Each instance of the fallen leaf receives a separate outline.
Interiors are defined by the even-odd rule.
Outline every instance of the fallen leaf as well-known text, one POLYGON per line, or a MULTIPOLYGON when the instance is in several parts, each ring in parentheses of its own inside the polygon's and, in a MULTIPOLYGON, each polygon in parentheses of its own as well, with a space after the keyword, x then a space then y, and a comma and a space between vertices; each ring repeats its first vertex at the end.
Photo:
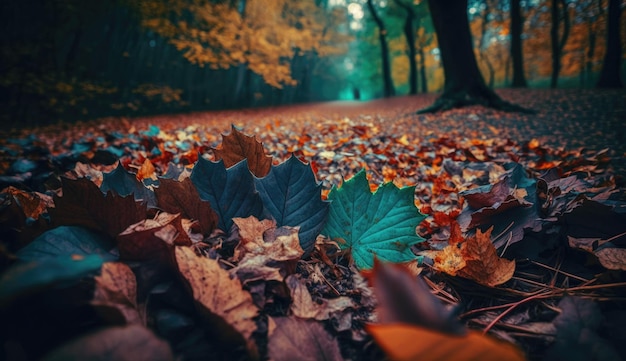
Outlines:
POLYGON ((113 261, 118 259, 117 255, 112 252, 114 246, 110 238, 103 234, 82 227, 72 226, 61 226, 44 232, 29 244, 18 251, 16 255, 21 261, 35 261, 59 256, 72 255, 79 255, 83 256, 94 255, 98 255, 105 261, 113 261))
POLYGON ((428 287, 421 278, 411 275, 407 269, 401 265, 387 264, 377 261, 370 278, 378 302, 377 313, 379 322, 385 324, 408 323, 421 326, 437 332, 460 335, 465 334, 465 329, 455 317, 453 312, 445 307, 439 299, 432 295, 428 287))
POLYGON ((103 194, 94 183, 87 179, 83 178, 76 180, 62 179, 63 197, 54 196, 55 207, 48 209, 54 227, 65 225, 78 225, 104 232, 113 238, 129 226, 146 218, 146 204, 137 202, 132 196, 123 197, 111 192, 103 194))
POLYGON ((220 148, 212 148, 215 155, 215 161, 223 160, 226 168, 230 168, 241 161, 247 158, 247 164, 251 172, 257 177, 264 177, 269 173, 272 162, 271 156, 267 156, 261 143, 256 140, 254 136, 248 136, 237 130, 233 124, 229 135, 222 135, 222 144, 220 148))
POLYGON ((467 238, 462 248, 462 253, 467 265, 458 272, 459 276, 473 280, 481 284, 491 287, 502 284, 509 280, 513 276, 515 269, 515 261, 502 258, 498 256, 494 245, 492 244, 490 236, 493 229, 492 227, 484 233, 478 228, 475 235, 467 238))
POLYGON ((556 327, 557 333, 556 339, 554 345, 547 351, 546 358, 552 360, 574 361, 593 360, 603 361, 616 360, 620 359, 619 355, 612 345, 605 339, 598 334, 603 323, 603 317, 600 308, 594 301, 577 297, 566 296, 559 301, 558 306, 562 312, 555 318, 553 322, 556 327))
POLYGON ((228 233, 233 224, 232 218, 254 216, 262 219, 263 211, 263 203, 254 185, 253 176, 248 169, 247 160, 242 161, 226 169, 223 161, 213 162, 200 158, 194 167, 190 177, 201 198, 210 202, 212 208, 217 214, 219 218, 218 227, 228 233))
POLYGON ((97 255, 89 255, 85 256, 73 255, 58 255, 60 256, 44 258, 39 260, 24 262, 18 262, 5 271, 0 278, 0 306, 4 306, 22 297, 32 295, 45 290, 61 285, 67 285, 78 281, 85 277, 96 273, 102 265, 103 261, 101 257, 97 255))
POLYGON ((130 268, 125 264, 117 262, 108 262, 103 264, 100 275, 95 277, 95 286, 94 297, 90 303, 95 306, 103 317, 115 320, 120 316, 110 316, 110 309, 117 311, 122 317, 127 324, 141 324, 141 318, 137 306, 137 283, 134 274, 130 268))
POLYGON ((63 345, 43 357, 41 361, 79 361, 86 360, 90 361, 103 360, 163 361, 174 361, 175 358, 168 343, 156 337, 153 332, 142 326, 134 325, 123 327, 112 327, 97 331, 78 338, 63 345))
POLYGON ((192 243, 182 225, 180 214, 170 214, 165 212, 161 212, 153 219, 142 220, 130 226, 116 237, 117 244, 120 254, 120 258, 126 260, 144 260, 155 259, 168 260, 172 249, 175 245, 190 246, 192 243))
POLYGON ((137 171, 136 177, 140 182, 144 180, 145 179, 157 180, 156 170, 150 159, 145 159, 141 166, 137 171))
POLYGON ((344 182, 340 188, 333 187, 327 198, 331 201, 328 220, 322 233, 332 239, 339 239, 345 241, 339 244, 343 249, 350 248, 356 265, 360 269, 368 269, 373 267, 374 257, 386 261, 399 263, 409 261, 416 258, 411 250, 411 246, 425 240, 416 234, 416 228, 425 217, 419 212, 414 203, 414 187, 397 188, 393 183, 384 183, 372 194, 363 169, 352 178, 344 182))
POLYGON ((254 304, 250 293, 242 289, 242 285, 238 279, 231 279, 228 271, 222 269, 216 260, 197 256, 190 247, 176 247, 175 252, 176 260, 180 273, 187 281, 192 291, 194 300, 209 314, 209 318, 214 327, 218 328, 220 338, 226 342, 246 345, 251 353, 256 353, 256 347, 252 338, 252 334, 257 328, 254 319, 257 315, 259 310, 254 304))
POLYGON ((626 271, 626 249, 622 248, 608 247, 595 251, 594 253, 602 265, 606 268, 612 270, 619 270, 626 271))
POLYGON ((499 257, 490 237, 493 227, 489 229, 484 233, 478 228, 475 234, 463 239, 459 226, 455 224, 451 230, 451 235, 449 245, 442 250, 435 253, 434 262, 433 267, 437 270, 452 275, 467 278, 489 287, 493 287, 507 281, 513 276, 515 269, 515 261, 504 259, 499 257))
POLYGON ((160 178, 159 185, 155 190, 155 195, 157 199, 157 206, 164 211, 170 213, 180 213, 186 218, 197 220, 202 234, 208 236, 217 226, 218 220, 218 216, 212 208, 210 202, 201 199, 199 194, 189 178, 185 178, 182 182, 172 179, 160 178))
POLYGON ((233 218, 239 238, 239 242, 234 251, 234 258, 239 261, 245 261, 246 257, 258 256, 262 256, 274 261, 285 261, 296 260, 300 258, 304 252, 300 246, 297 228, 285 227, 276 228, 276 222, 272 220, 259 220, 252 216, 245 218, 233 218))
POLYGON ((278 317, 271 319, 276 323, 276 328, 269 338, 268 345, 268 355, 271 360, 278 361, 289 361, 293 360, 314 361, 318 360, 331 361, 337 361, 344 360, 341 354, 337 340, 329 334, 319 322, 301 319, 294 317, 278 317))
POLYGON ((321 199, 321 184, 317 182, 310 165, 305 164, 292 155, 288 160, 276 166, 272 166, 270 171, 264 178, 255 178, 255 184, 266 208, 276 221, 278 226, 284 226, 299 227, 299 234, 300 243, 306 254, 310 252, 313 248, 316 238, 324 226, 327 218, 329 203, 321 199))
POLYGON ((135 174, 129 172, 118 162, 118 166, 112 171, 108 173, 103 173, 103 181, 99 189, 104 193, 112 191, 121 196, 126 196, 133 195, 135 200, 145 202, 149 208, 156 207, 156 199, 153 191, 149 189, 139 180, 135 174))
POLYGON ((324 299, 320 302, 314 302, 305 284, 295 275, 290 275, 284 280, 289 288, 292 299, 292 303, 290 309, 295 316, 306 319, 326 320, 330 318, 338 317, 349 309, 355 309, 357 305, 349 297, 343 296, 336 298, 328 299, 324 299))
POLYGON ((456 336, 438 332, 414 325, 396 323, 394 324, 369 324, 365 326, 367 331, 391 359, 397 361, 409 361, 422 360, 427 361, 444 360, 467 361, 479 360, 488 361, 522 361, 526 359, 521 351, 511 344, 496 340, 472 330, 463 336, 456 336))

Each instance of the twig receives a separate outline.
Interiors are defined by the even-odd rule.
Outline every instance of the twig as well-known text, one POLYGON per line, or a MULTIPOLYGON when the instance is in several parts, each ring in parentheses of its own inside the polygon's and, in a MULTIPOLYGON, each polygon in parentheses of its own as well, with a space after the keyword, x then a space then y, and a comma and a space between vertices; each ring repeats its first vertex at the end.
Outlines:
POLYGON ((517 307, 522 304, 531 301, 535 299, 539 299, 549 297, 553 297, 557 295, 552 291, 548 292, 531 296, 514 303, 508 308, 500 314, 494 318, 487 327, 483 330, 483 334, 485 334, 496 324, 505 316, 517 307))
POLYGON ((564 275, 578 280, 583 282, 587 282, 592 281, 582 277, 563 271, 536 261, 531 260, 531 264, 532 263, 536 265, 547 269, 564 275))

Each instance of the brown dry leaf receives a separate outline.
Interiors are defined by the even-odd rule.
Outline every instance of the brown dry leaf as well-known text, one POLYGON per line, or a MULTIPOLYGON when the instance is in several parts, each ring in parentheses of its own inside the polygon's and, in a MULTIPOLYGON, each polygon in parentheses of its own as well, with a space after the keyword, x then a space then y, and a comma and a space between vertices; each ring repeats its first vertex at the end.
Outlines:
POLYGON ((336 338, 329 334, 319 322, 301 319, 294 317, 281 317, 273 319, 277 326, 269 338, 268 345, 268 355, 271 360, 276 361, 289 361, 293 360, 312 361, 320 360, 331 361, 338 361, 343 360, 339 346, 336 338))
POLYGON ((115 237, 129 226, 146 218, 146 203, 136 202, 132 195, 124 197, 109 192, 105 196, 92 181, 84 178, 74 180, 62 178, 63 197, 54 196, 55 207, 48 209, 54 227, 65 225, 78 225, 106 232, 110 237, 115 237))
POLYGON ((476 230, 475 236, 469 237, 463 245, 462 250, 463 256, 466 262, 466 266, 458 272, 459 276, 473 280, 481 284, 491 287, 501 284, 509 280, 513 276, 515 269, 515 261, 501 258, 497 255, 496 248, 492 243, 490 237, 493 227, 491 227, 484 233, 479 229, 476 230))
POLYGON ((52 199, 50 196, 36 192, 26 192, 12 186, 10 186, 2 190, 2 193, 7 193, 12 195, 14 199, 19 205, 26 217, 34 219, 38 219, 41 214, 45 212, 47 208, 53 205, 52 199))
POLYGON ((171 248, 175 245, 191 245, 192 243, 182 225, 180 214, 170 214, 165 212, 161 212, 153 219, 144 220, 131 225, 121 233, 116 238, 121 258, 127 260, 142 260, 160 258, 168 260, 171 248))
POLYGON ((272 157, 266 155, 262 144, 256 140, 254 136, 248 136, 236 129, 233 124, 230 135, 222 135, 223 140, 220 148, 214 148, 215 160, 223 160, 226 167, 228 168, 236 164, 244 159, 247 159, 249 169, 255 176, 260 178, 266 176, 270 170, 272 162, 272 157))
POLYGON ((228 271, 222 269, 216 260, 197 256, 190 247, 176 247, 175 252, 177 265, 180 272, 190 285, 194 298, 200 306, 210 314, 214 325, 218 330, 224 341, 233 343, 246 344, 250 353, 257 353, 251 335, 257 328, 254 319, 257 315, 259 310, 254 304, 250 293, 242 289, 242 285, 238 279, 231 279, 228 271))
POLYGON ((433 258, 434 262, 433 269, 455 276, 459 270, 463 269, 466 265, 466 263, 462 253, 462 250, 464 239, 459 225, 456 221, 451 223, 450 237, 448 241, 449 245, 440 251, 434 251, 434 256, 430 253, 425 255, 433 258))
POLYGON ((626 249, 620 248, 611 248, 607 247, 594 252, 601 264, 606 268, 612 270, 619 270, 626 271, 626 249))
POLYGON ((375 340, 392 360, 401 361, 415 361, 445 360, 466 361, 474 360, 491 361, 521 361, 525 360, 524 356, 521 351, 511 344, 500 341, 472 330, 463 336, 451 335, 408 324, 395 323, 393 324, 366 324, 366 330, 375 340))
POLYGON ((125 263, 113 262, 108 262, 103 264, 100 276, 95 277, 96 286, 93 300, 91 302, 92 305, 96 306, 105 318, 109 315, 108 309, 113 309, 119 312, 127 324, 141 323, 141 319, 137 307, 137 284, 135 276, 131 269, 125 263))
POLYGON ((240 242, 235 249, 234 255, 234 259, 240 261, 244 262, 247 257, 264 256, 269 260, 278 261, 287 261, 300 259, 304 252, 300 245, 298 234, 298 228, 284 226, 279 228, 275 228, 276 224, 274 220, 264 220, 260 221, 253 216, 245 218, 232 218, 240 238, 240 242))
POLYGON ((218 216, 212 208, 209 201, 205 201, 201 199, 190 178, 186 178, 182 181, 170 179, 162 178, 155 192, 158 207, 164 211, 170 213, 181 213, 184 217, 197 220, 200 227, 200 230, 203 235, 209 235, 217 226, 218 220, 218 216))
POLYGON ((292 301, 290 309, 295 316, 306 319, 326 320, 334 316, 339 315, 350 308, 354 309, 356 306, 351 298, 344 296, 332 299, 323 299, 321 303, 314 302, 305 284, 295 275, 289 275, 285 281, 290 290, 292 301))

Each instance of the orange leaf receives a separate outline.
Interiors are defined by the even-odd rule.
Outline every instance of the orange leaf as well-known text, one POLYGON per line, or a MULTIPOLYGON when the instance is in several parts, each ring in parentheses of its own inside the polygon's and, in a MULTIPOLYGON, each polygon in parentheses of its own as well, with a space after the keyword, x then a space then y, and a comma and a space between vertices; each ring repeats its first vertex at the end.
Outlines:
POLYGON ((505 360, 510 361, 521 361, 525 359, 521 351, 511 344, 499 341, 472 330, 463 336, 446 334, 407 324, 397 323, 393 324, 366 324, 366 330, 392 360, 402 361, 421 360, 419 361, 442 360, 468 361, 472 360, 495 361, 505 360))
POLYGON ((136 176, 136 177, 140 182, 144 179, 150 179, 157 180, 156 170, 154 166, 150 160, 146 158, 142 165, 138 170, 136 176))
POLYGON ((248 166, 251 172, 256 176, 260 178, 266 176, 270 170, 273 159, 265 154, 262 144, 255 139, 254 136, 247 136, 243 133, 237 130, 233 124, 230 135, 223 135, 222 146, 218 149, 214 148, 215 160, 223 160, 226 167, 228 168, 236 164, 244 159, 248 159, 248 166))

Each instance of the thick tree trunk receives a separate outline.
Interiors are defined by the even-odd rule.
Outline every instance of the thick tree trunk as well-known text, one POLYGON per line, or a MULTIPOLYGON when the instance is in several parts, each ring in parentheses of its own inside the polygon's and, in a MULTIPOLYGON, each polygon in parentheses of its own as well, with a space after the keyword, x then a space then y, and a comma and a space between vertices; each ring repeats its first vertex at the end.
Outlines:
POLYGON ((510 9, 511 25, 510 23, 511 45, 510 50, 513 66, 513 78, 511 86, 514 87, 527 87, 527 83, 525 78, 523 60, 523 50, 521 36, 523 29, 523 19, 520 7, 520 0, 511 0, 510 9))
POLYGON ((607 39, 606 51, 600 76, 597 86, 599 88, 623 88, 623 84, 620 77, 621 57, 620 21, 621 12, 620 5, 621 0, 609 0, 608 20, 607 39))
POLYGON ((413 95, 417 93, 417 85, 418 77, 416 59, 415 37, 414 28, 415 13, 410 4, 406 4, 399 0, 395 0, 395 3, 406 11, 406 16, 403 29, 407 43, 409 62, 409 83, 410 89, 409 94, 413 95))
POLYGON ((368 8, 374 20, 377 25, 379 32, 379 39, 381 47, 382 66, 384 93, 384 97, 390 97, 395 95, 395 91, 393 81, 391 74, 391 69, 389 57, 389 52, 388 45, 386 37, 387 33, 385 26, 382 20, 378 15, 371 0, 367 0, 368 8))
POLYGON ((467 12, 468 0, 451 0, 447 1, 429 0, 429 5, 438 41, 440 54, 444 70, 445 81, 443 94, 437 99, 433 105, 417 112, 423 113, 450 109, 470 105, 483 105, 504 110, 523 111, 521 107, 505 102, 490 89, 486 85, 478 67, 473 51, 467 12))

